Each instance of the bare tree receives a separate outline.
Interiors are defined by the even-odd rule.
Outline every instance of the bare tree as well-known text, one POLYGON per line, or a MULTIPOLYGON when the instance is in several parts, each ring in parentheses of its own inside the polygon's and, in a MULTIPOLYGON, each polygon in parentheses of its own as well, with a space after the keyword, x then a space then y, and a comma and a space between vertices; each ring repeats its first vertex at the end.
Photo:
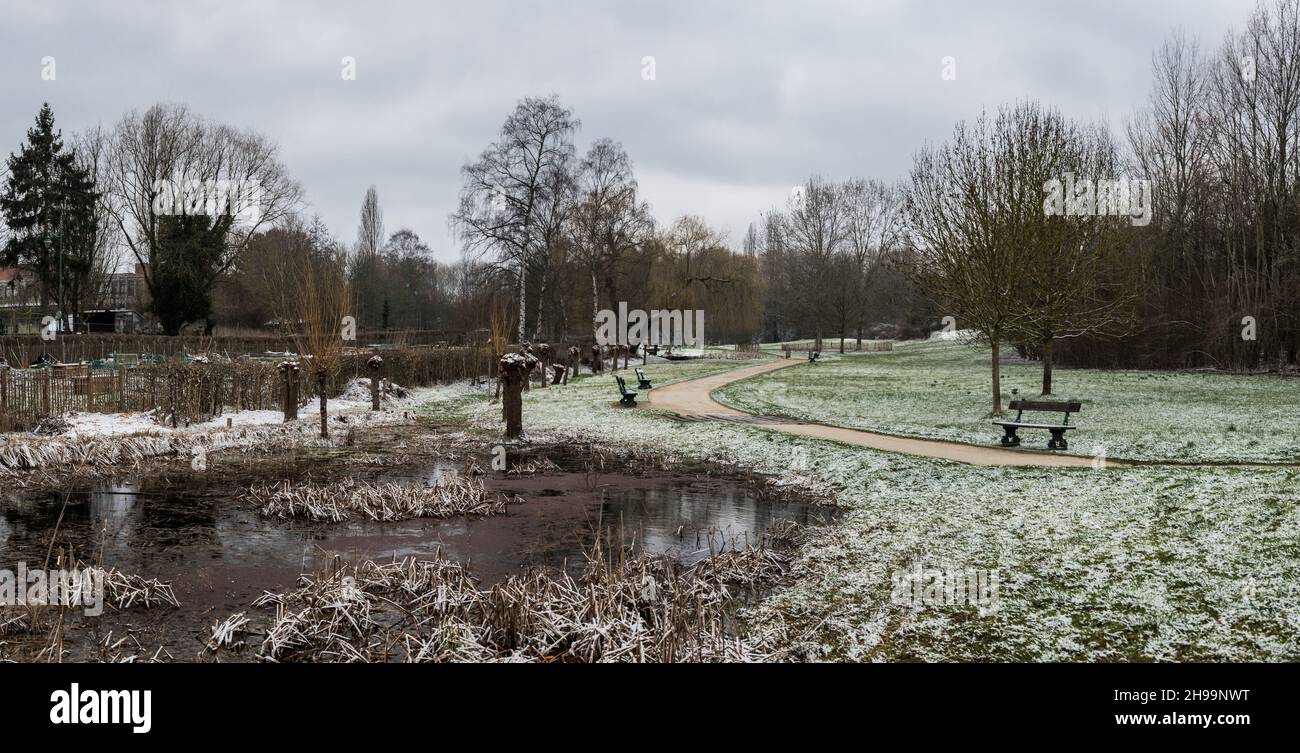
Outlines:
POLYGON ((384 294, 380 255, 384 240, 383 213, 375 186, 370 186, 365 194, 361 208, 354 256, 350 260, 350 276, 354 298, 354 314, 358 322, 371 327, 378 326, 377 318, 383 307, 384 294))
POLYGON ((81 311, 88 307, 98 308, 103 305, 107 289, 104 282, 117 270, 122 260, 119 244, 120 235, 109 211, 109 198, 103 188, 109 166, 111 135, 98 124, 75 136, 73 146, 78 162, 91 176, 100 194, 96 212, 95 234, 79 252, 85 255, 81 265, 86 271, 85 278, 77 282, 81 288, 68 297, 74 301, 74 311, 81 311))
POLYGON ((521 341, 529 339, 527 292, 529 267, 539 263, 544 244, 537 221, 548 192, 556 189, 555 173, 566 169, 574 155, 573 134, 580 125, 571 110, 561 105, 556 96, 546 98, 527 98, 521 102, 503 124, 497 141, 484 150, 479 159, 462 167, 463 182, 458 210, 450 218, 450 224, 463 243, 467 254, 494 257, 497 264, 513 268, 518 290, 518 336, 521 341))
POLYGON ((1127 178, 1119 176, 1117 150, 1108 130, 1103 125, 1081 126, 1065 119, 1059 112, 1026 102, 1009 111, 1010 142, 1001 159, 1014 161, 1014 178, 1022 184, 1004 201, 1004 229, 1018 237, 1022 256, 1016 273, 1024 312, 1011 334, 1033 347, 1042 362, 1042 395, 1052 395, 1055 341, 1086 336, 1116 336, 1128 334, 1133 320, 1130 309, 1136 298, 1122 232, 1134 197, 1127 178), (1099 203, 1079 213, 1048 212, 1050 198, 1040 194, 1049 183, 1061 187, 1061 206, 1077 197, 1064 196, 1065 186, 1073 186, 1074 175, 1099 203))
POLYGON ((1042 212, 1040 184, 1028 191, 1011 157, 1018 142, 1012 113, 1004 109, 992 123, 984 114, 971 127, 964 122, 957 124, 951 141, 940 147, 926 147, 916 154, 906 195, 914 280, 962 327, 976 330, 991 347, 992 414, 1001 414, 1000 356, 1003 340, 1013 332, 1026 312, 1014 286, 1020 264, 1016 215, 1024 216, 1031 211, 1042 212))
POLYGON ((840 352, 844 351, 844 338, 852 319, 857 319, 857 340, 861 340, 874 286, 887 259, 898 244, 902 227, 902 194, 894 187, 876 180, 854 179, 845 183, 842 188, 845 216, 845 230, 841 253, 846 257, 843 266, 845 274, 834 280, 840 331, 840 352))
POLYGON ((639 199, 631 161, 619 143, 609 139, 597 139, 579 165, 578 182, 578 203, 572 214, 571 230, 578 259, 590 275, 591 308, 593 327, 600 307, 600 289, 604 288, 611 306, 619 301, 619 284, 629 255, 653 236, 654 228, 648 205, 639 199))
MULTIPOLYGON (((113 132, 104 183, 108 211, 122 239, 143 268, 145 281, 156 308, 173 295, 167 288, 179 279, 187 285, 178 297, 207 296, 218 277, 229 271, 258 230, 272 225, 299 207, 302 191, 278 159, 278 147, 260 135, 209 122, 191 113, 184 105, 156 105, 141 113, 131 111, 120 121, 113 132), (177 211, 184 211, 191 218, 207 217, 198 240, 186 239, 188 247, 170 252, 166 245, 175 239, 177 211), (204 205, 203 195, 219 185, 237 187, 245 204, 204 205), (176 199, 182 206, 166 206, 176 199)), ((178 325, 174 311, 158 311, 173 331, 178 325)))
POLYGON ((1230 309, 1259 317, 1261 327, 1255 364, 1266 354, 1284 352, 1287 361, 1296 363, 1300 328, 1300 170, 1300 6, 1300 0, 1266 0, 1260 3, 1243 32, 1229 35, 1212 70, 1210 108, 1216 170, 1224 189, 1222 245, 1229 268, 1227 299, 1230 309))
POLYGON ((384 237, 385 233, 382 208, 379 201, 376 187, 372 185, 367 189, 361 209, 357 240, 357 250, 360 255, 370 257, 378 255, 384 243, 384 237))
POLYGON ((841 186, 814 175, 792 195, 784 226, 786 248, 796 261, 792 268, 794 276, 790 290, 802 318, 812 325, 818 350, 829 325, 832 307, 827 305, 824 295, 832 286, 836 270, 836 255, 841 251, 849 230, 848 214, 841 186))
POLYGON ((342 333, 343 321, 351 305, 346 276, 341 261, 304 253, 296 258, 295 285, 290 294, 288 311, 296 310, 298 322, 294 337, 298 351, 310 364, 311 371, 315 378, 319 404, 321 438, 328 438, 327 407, 328 384, 331 376, 336 373, 343 354, 344 344, 342 333))

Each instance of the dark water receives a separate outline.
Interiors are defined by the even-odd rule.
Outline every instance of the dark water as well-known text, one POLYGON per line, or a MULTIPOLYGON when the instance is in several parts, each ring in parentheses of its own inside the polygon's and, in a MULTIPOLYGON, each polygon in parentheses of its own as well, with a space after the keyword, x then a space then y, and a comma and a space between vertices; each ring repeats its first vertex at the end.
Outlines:
MULTIPOLYGON (((483 588, 535 565, 581 572, 585 555, 598 535, 610 545, 622 543, 690 563, 723 550, 757 544, 768 525, 783 518, 810 525, 828 522, 833 510, 808 504, 764 501, 745 482, 689 473, 658 474, 649 479, 630 474, 577 472, 571 469, 520 478, 489 473, 483 480, 489 489, 527 502, 510 505, 507 514, 483 518, 419 519, 386 523, 358 520, 335 524, 264 519, 237 497, 250 479, 210 478, 198 473, 184 481, 138 478, 51 493, 10 492, 0 496, 0 567, 42 567, 51 545, 70 547, 78 558, 149 578, 171 581, 182 609, 132 610, 117 617, 108 612, 100 626, 148 630, 151 637, 183 654, 201 646, 208 626, 236 612, 249 610, 252 601, 267 591, 282 592, 294 588, 299 574, 312 572, 332 558, 385 560, 407 556, 430 557, 437 553, 468 565, 483 588)), ((431 463, 398 473, 376 472, 373 478, 430 483, 450 467, 431 463)), ((262 481, 302 476, 292 467, 262 481)))

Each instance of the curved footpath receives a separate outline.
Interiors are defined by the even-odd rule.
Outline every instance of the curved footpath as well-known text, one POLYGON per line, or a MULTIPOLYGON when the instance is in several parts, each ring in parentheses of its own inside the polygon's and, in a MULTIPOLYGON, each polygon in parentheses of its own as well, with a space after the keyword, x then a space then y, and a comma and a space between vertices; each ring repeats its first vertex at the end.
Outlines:
MULTIPOLYGON (((752 366, 654 388, 649 395, 648 407, 670 410, 687 419, 753 422, 766 428, 791 434, 834 441, 873 449, 948 460, 976 465, 999 466, 1092 467, 1092 457, 973 445, 939 440, 911 438, 772 417, 758 417, 725 406, 712 399, 711 392, 728 384, 778 369, 803 363, 795 359, 779 359, 752 366)), ((1108 460, 1107 465, 1125 465, 1120 461, 1108 460)))

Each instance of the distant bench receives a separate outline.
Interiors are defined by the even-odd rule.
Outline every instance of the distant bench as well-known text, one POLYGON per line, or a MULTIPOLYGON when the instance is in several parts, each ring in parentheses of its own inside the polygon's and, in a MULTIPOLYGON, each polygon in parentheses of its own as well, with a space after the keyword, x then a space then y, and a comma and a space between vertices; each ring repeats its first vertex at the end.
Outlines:
POLYGON ((820 351, 809 351, 807 357, 809 363, 816 363, 820 357, 821 354, 820 351))
POLYGON ((1052 436, 1047 445, 1049 449, 1068 449, 1068 444, 1065 438, 1065 432, 1077 427, 1068 424, 1070 414, 1080 412, 1081 402, 1054 401, 1012 400, 1009 404, 1009 409, 1018 411, 1015 421, 995 420, 993 424, 1003 427, 1004 433, 1000 443, 1004 446, 1011 447, 1020 446, 1020 438, 1017 434, 1018 429, 1040 429, 1050 431, 1052 436), (1024 412, 1053 412, 1063 414, 1060 423, 1036 423, 1023 421, 1024 412))
POLYGON ((636 401, 637 391, 628 388, 623 377, 616 375, 615 378, 617 382, 619 390, 621 396, 620 400, 620 404, 627 407, 635 407, 636 401))
POLYGON ((652 389, 651 381, 647 378, 641 368, 635 368, 634 370, 638 380, 638 390, 648 390, 652 389))

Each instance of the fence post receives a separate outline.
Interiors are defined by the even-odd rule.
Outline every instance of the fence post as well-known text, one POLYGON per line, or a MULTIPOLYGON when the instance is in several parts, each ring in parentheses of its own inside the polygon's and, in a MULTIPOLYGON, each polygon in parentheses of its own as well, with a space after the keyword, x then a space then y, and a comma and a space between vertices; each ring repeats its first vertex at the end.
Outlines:
POLYGON ((380 356, 376 354, 371 356, 367 361, 367 365, 371 372, 370 385, 370 389, 372 405, 372 411, 376 411, 380 410, 381 397, 380 384, 384 363, 384 359, 380 356))
POLYGON ((126 371, 126 366, 119 365, 116 370, 115 379, 115 386, 117 395, 116 404, 118 412, 124 412, 126 401, 125 395, 126 371))
POLYGON ((297 383, 298 365, 290 362, 286 361, 281 363, 279 367, 283 375, 284 381, 284 400, 283 405, 285 422, 297 420, 297 402, 298 398, 297 383))
POLYGON ((46 367, 42 369, 41 388, 41 398, 44 417, 49 417, 51 414, 51 397, 52 367, 46 367))
POLYGON ((6 364, 0 364, 0 430, 8 430, 10 425, 9 406, 10 367, 6 364))

